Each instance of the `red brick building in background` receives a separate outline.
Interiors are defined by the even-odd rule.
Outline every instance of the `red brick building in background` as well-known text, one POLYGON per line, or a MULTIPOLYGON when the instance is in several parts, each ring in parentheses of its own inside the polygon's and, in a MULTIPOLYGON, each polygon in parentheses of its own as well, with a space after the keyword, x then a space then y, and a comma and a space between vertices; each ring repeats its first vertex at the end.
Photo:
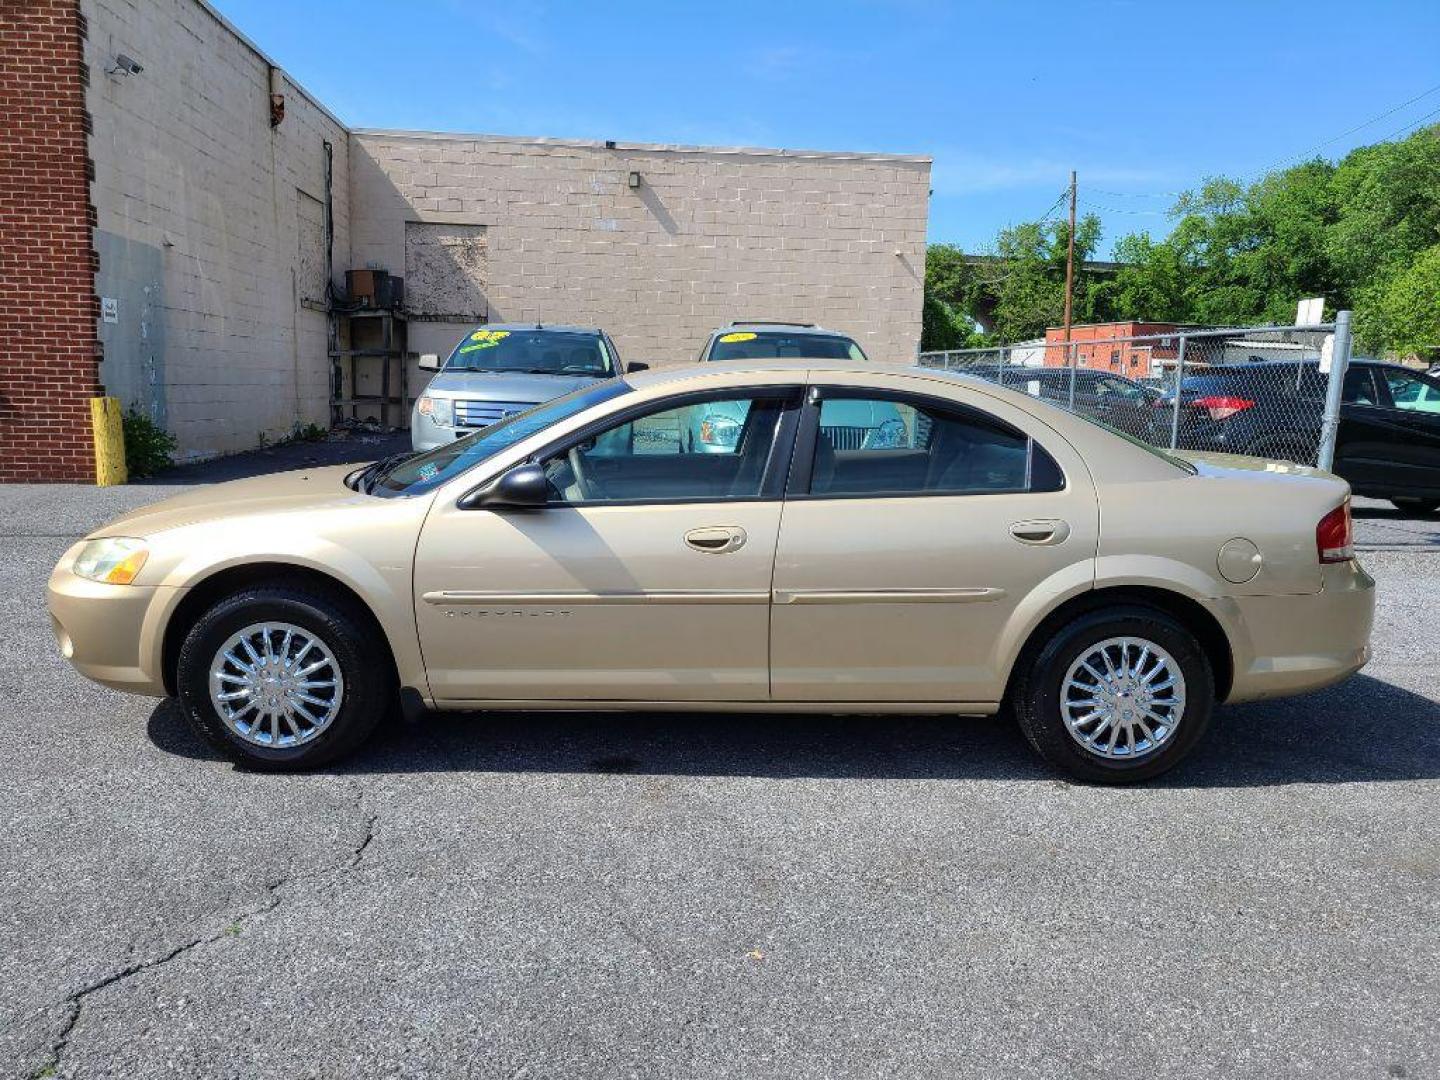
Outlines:
POLYGON ((1132 378, 1143 378, 1158 373, 1158 364, 1163 361, 1174 363, 1177 357, 1179 324, 1125 321, 1071 326, 1070 347, 1065 344, 1063 328, 1050 328, 1046 331, 1045 366, 1065 366, 1069 363, 1070 349, 1074 349, 1079 367, 1105 370, 1132 378), (1142 338, 1149 340, 1115 340, 1142 338))
POLYGON ((89 73, 82 59, 86 25, 75 0, 31 0, 0 4, 0 37, 5 47, 0 72, 0 482, 95 482, 90 399, 99 394, 96 279, 97 261, 90 233, 97 214, 90 201, 89 121, 85 96, 89 73))

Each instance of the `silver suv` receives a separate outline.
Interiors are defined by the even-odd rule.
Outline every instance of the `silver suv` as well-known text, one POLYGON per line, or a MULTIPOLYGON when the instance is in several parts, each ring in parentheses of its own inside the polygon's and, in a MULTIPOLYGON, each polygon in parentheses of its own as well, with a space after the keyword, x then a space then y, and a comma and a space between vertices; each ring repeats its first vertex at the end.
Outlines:
POLYGON ((421 365, 438 371, 417 401, 412 413, 412 445, 416 451, 432 449, 516 413, 599 380, 618 377, 623 370, 615 345, 602 329, 531 324, 493 324, 477 328, 462 339, 441 366, 432 356, 428 366, 422 356, 421 365))
POLYGON ((800 358, 815 359, 868 360, 860 345, 845 334, 823 328, 815 324, 757 320, 753 321, 737 321, 711 332, 699 356, 701 362, 741 359, 800 358))

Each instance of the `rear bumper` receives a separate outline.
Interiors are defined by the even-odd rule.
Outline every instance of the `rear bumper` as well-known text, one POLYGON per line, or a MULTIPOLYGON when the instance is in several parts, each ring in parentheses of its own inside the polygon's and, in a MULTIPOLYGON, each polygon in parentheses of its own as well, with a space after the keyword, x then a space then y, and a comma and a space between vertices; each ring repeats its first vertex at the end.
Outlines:
POLYGON ((1323 589, 1316 594, 1227 598, 1211 602, 1213 611, 1229 633, 1235 671, 1227 702, 1243 702, 1290 695, 1316 690, 1340 681, 1359 670, 1369 660, 1375 601, 1374 581, 1355 561, 1324 567, 1323 589))

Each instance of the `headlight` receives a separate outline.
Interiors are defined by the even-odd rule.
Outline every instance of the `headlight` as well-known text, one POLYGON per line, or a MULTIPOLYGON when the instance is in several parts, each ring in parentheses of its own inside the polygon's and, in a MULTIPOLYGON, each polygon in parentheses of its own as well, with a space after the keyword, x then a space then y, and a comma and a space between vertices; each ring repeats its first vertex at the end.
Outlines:
POLYGON ((453 427, 453 404, 452 399, 427 396, 421 396, 417 401, 417 412, 423 416, 429 416, 434 424, 445 427, 453 427))
POLYGON ((711 416, 702 419, 700 426, 700 441, 706 445, 731 448, 736 446, 741 430, 741 424, 734 419, 711 416))
POLYGON ((87 541, 71 568, 77 576, 100 582, 115 584, 131 584, 142 568, 148 556, 148 548, 142 540, 131 538, 111 537, 87 541))

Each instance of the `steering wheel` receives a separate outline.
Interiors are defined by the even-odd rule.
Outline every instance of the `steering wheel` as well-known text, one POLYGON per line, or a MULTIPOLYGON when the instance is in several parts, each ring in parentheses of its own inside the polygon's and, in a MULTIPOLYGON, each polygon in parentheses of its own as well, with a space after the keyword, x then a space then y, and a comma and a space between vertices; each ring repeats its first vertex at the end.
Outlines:
POLYGON ((568 451, 567 458, 572 474, 575 486, 583 501, 589 501, 595 493, 587 472, 579 446, 574 446, 568 451))

